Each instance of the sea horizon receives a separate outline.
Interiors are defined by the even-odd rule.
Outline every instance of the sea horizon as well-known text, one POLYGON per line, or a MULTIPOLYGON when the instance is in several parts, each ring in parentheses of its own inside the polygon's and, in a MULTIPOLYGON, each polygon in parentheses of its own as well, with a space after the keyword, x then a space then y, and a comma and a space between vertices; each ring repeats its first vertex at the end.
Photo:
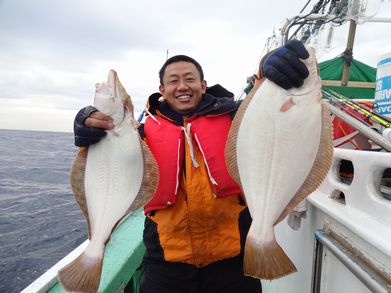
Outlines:
POLYGON ((13 128, 4 128, 0 127, 0 130, 13 131, 24 131, 29 132, 27 131, 40 132, 46 132, 63 133, 73 133, 73 131, 58 130, 54 130, 36 129, 31 129, 13 128))

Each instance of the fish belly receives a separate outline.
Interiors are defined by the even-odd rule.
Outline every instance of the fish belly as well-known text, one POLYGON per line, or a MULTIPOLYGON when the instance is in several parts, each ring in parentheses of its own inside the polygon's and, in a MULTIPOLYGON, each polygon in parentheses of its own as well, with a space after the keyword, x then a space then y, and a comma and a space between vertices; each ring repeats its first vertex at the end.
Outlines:
POLYGON ((87 158, 85 177, 85 189, 91 232, 91 239, 88 251, 85 252, 92 254, 100 253, 109 237, 113 228, 116 224, 125 214, 137 195, 141 185, 143 174, 143 155, 137 131, 129 124, 121 126, 120 132, 115 132, 111 131, 97 144, 90 146, 87 158))
POLYGON ((252 219, 252 223, 246 238, 244 254, 244 274, 260 279, 266 279, 270 280, 284 276, 297 270, 289 258, 275 240, 273 225, 294 197, 305 181, 315 161, 318 151, 322 129, 322 107, 320 101, 316 102, 316 92, 309 92, 295 101, 288 93, 271 82, 266 80, 255 93, 249 103, 240 123, 237 135, 236 150, 238 171, 242 187, 252 219))
POLYGON ((252 99, 244 115, 238 132, 237 147, 237 153, 238 169, 242 186, 253 221, 252 232, 254 237, 262 241, 271 240, 274 236, 272 230, 273 224, 296 192, 304 182, 315 160, 319 144, 321 132, 321 104, 313 102, 299 104, 284 112, 280 112, 281 104, 288 98, 287 93, 270 82, 266 81, 252 99))

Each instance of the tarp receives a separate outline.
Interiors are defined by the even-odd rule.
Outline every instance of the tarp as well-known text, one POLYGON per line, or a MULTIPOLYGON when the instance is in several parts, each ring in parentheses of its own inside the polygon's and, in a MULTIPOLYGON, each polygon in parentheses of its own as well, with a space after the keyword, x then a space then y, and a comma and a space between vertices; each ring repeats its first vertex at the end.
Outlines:
MULTIPOLYGON (((376 82, 376 68, 372 67, 361 62, 357 60, 353 59, 350 66, 349 75, 349 81, 368 82, 376 82)), ((320 75, 323 80, 330 80, 341 81, 344 63, 343 55, 341 55, 333 59, 322 62, 319 65, 320 71, 320 75)), ((360 88, 356 87, 336 86, 324 86, 323 89, 331 89, 349 98, 360 99, 373 99, 375 90, 372 88, 360 88)))

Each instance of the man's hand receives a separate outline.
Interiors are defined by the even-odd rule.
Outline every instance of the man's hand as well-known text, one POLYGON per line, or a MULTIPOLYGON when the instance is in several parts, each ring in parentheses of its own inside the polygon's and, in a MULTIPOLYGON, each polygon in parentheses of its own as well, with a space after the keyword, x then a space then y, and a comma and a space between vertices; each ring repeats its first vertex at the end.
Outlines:
POLYGON ((74 121, 74 127, 75 145, 82 147, 88 147, 92 144, 97 143, 100 139, 106 135, 106 130, 112 129, 114 126, 110 117, 99 111, 91 105, 80 110, 77 114, 74 121))
POLYGON ((309 74, 308 70, 304 63, 299 59, 306 59, 309 57, 309 53, 301 42, 297 40, 291 40, 285 45, 277 49, 268 56, 266 58, 261 65, 262 69, 263 75, 284 89, 289 89, 293 87, 299 87, 303 84, 304 80, 309 74))

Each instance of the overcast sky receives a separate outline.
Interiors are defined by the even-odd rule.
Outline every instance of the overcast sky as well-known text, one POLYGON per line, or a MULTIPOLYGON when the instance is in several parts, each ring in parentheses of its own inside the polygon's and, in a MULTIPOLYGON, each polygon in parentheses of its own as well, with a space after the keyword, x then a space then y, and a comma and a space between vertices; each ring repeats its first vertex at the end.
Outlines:
MULTIPOLYGON (((65 0, 61 1, 45 0, 0 0, 0 128, 59 131, 72 131, 72 122, 77 110, 93 102, 95 82, 105 81, 109 69, 115 69, 131 97, 138 113, 142 110, 149 95, 158 90, 158 72, 167 55, 186 54, 198 60, 203 67, 208 85, 219 83, 238 95, 246 81, 246 77, 252 75, 256 69, 266 41, 286 18, 297 15, 308 0, 229 0, 144 0, 140 1, 126 0, 65 0)), ((391 51, 391 24, 365 23, 357 27, 354 57, 375 67, 379 56, 391 51)), ((345 49, 348 24, 337 28, 331 52, 318 55, 321 60, 336 56, 345 49)), ((391 17, 391 5, 390 1, 383 3, 378 16, 391 17)))

